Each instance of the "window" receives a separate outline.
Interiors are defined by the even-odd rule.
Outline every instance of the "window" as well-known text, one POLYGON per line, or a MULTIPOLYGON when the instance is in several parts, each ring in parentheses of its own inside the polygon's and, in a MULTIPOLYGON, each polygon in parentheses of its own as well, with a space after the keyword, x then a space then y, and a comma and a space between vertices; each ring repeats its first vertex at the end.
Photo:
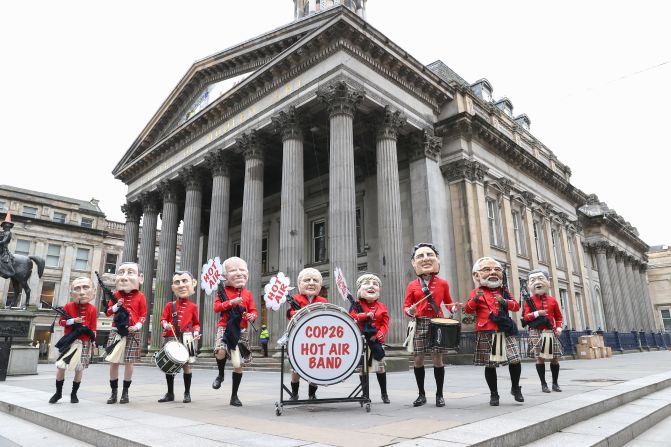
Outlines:
POLYGON ((364 249, 363 235, 362 218, 361 208, 356 208, 356 231, 357 249, 357 253, 362 253, 364 249))
POLYGON ((52 220, 55 222, 60 223, 65 223, 66 221, 66 215, 65 213, 55 212, 54 211, 52 220))
POLYGON ((524 256, 528 256, 523 223, 521 215, 518 211, 512 211, 513 226, 518 255, 524 256))
POLYGON ((569 309, 568 296, 566 289, 559 289, 561 311, 564 318, 564 326, 570 328, 574 328, 573 323, 572 325, 571 317, 569 309))
POLYGON ((90 250, 85 248, 77 248, 75 263, 74 270, 89 270, 89 256, 90 250))
POLYGON ((118 259, 118 254, 111 253, 107 253, 105 262, 104 271, 106 273, 112 273, 112 274, 116 272, 116 267, 118 259))
POLYGON ((559 231, 553 228, 551 231, 552 242, 553 246, 553 250, 557 267, 561 268, 565 268, 560 238, 559 231))
POLYGON ((501 232, 501 226, 499 208, 496 200, 488 198, 486 200, 488 217, 489 229, 490 245, 498 247, 503 247, 503 244, 501 232))
POLYGON ((81 222, 81 227, 88 228, 93 228, 93 224, 94 220, 92 218, 88 218, 82 217, 81 222))
POLYGON ((327 260, 327 232, 325 219, 320 219, 312 222, 311 228, 312 234, 312 258, 313 262, 323 262, 327 260))
POLYGON ((37 218, 37 213, 38 209, 35 207, 28 206, 24 206, 22 215, 25 217, 33 218, 37 218))
POLYGON ((544 233, 541 222, 539 221, 534 221, 533 226, 536 249, 539 261, 543 262, 547 262, 547 250, 544 233))
POLYGON ((29 256, 30 252, 31 244, 30 240, 28 240, 18 239, 14 253, 14 254, 18 254, 26 256, 29 256))
POLYGON ((241 250, 240 241, 237 241, 233 243, 233 256, 235 256, 239 257, 241 252, 241 250))
POLYGON ((7 206, 5 201, 4 200, 0 200, 0 212, 6 212, 7 210, 7 206))
POLYGON ((582 306, 582 297, 580 292, 575 292, 575 298, 576 314, 579 320, 579 327, 576 329, 584 329, 585 327, 582 306))
POLYGON ((261 255, 262 273, 265 273, 269 271, 268 268, 268 238, 263 236, 262 240, 261 255))
POLYGON ((58 268, 60 264, 61 245, 49 244, 48 247, 46 259, 46 267, 58 268))
MULTIPOLYGON (((40 300, 48 303, 53 306, 54 302, 53 303, 55 292, 55 288, 56 284, 53 282, 49 282, 45 281, 43 284, 40 297, 40 300)), ((48 308, 45 304, 40 303, 40 308, 48 308)))
POLYGON ((667 332, 671 331, 671 310, 667 309, 660 309, 662 320, 664 327, 667 332))

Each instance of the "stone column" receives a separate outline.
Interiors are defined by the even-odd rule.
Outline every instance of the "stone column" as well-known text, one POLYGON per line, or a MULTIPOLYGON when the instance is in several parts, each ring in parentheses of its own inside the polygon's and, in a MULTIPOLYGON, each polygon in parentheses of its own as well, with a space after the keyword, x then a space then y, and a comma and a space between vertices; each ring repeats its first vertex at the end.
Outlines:
POLYGON ((124 243, 124 248, 122 258, 122 262, 137 262, 138 258, 137 256, 140 218, 142 214, 141 206, 136 202, 129 202, 121 206, 121 209, 126 217, 124 243))
POLYGON ((572 302, 573 319, 575 326, 579 326, 575 323, 581 322, 584 327, 576 327, 577 329, 582 330, 587 326, 589 326, 590 316, 588 311, 588 307, 584 303, 577 303, 576 291, 573 279, 573 263, 570 255, 568 243, 572 243, 572 238, 569 237, 565 226, 561 224, 559 237, 560 239, 560 245, 559 249, 562 250, 562 254, 566 268, 566 275, 568 291, 568 296, 569 302, 572 302), (582 307, 582 312, 580 312, 578 304, 582 307))
POLYGON ((397 146, 398 131, 405 123, 405 118, 401 113, 386 106, 377 128, 376 141, 377 175, 378 219, 380 273, 385 296, 391 298, 386 301, 390 317, 389 334, 389 342, 398 344, 402 343, 405 337, 404 318, 402 307, 403 302, 395 297, 403 297, 405 292, 404 275, 406 263, 403 262, 402 241, 402 215, 399 180, 397 146))
POLYGON ((648 266, 647 264, 642 264, 640 268, 641 289, 644 295, 645 305, 650 323, 650 330, 656 331, 664 326, 661 325, 661 321, 658 325, 657 313, 652 302, 649 292, 649 286, 646 274, 648 266))
MULTIPOLYGON (((357 268, 355 180, 353 130, 354 113, 357 105, 364 97, 363 90, 354 89, 342 81, 337 81, 319 89, 317 96, 327 104, 330 124, 329 198, 328 247, 331 273, 336 266, 341 269, 348 284, 352 286, 356 280, 357 268)), ((333 297, 337 295, 334 279, 334 275, 330 274, 330 292, 333 297)))
POLYGON ((616 314, 616 300, 610 273, 611 271, 607 254, 609 247, 607 243, 603 242, 599 242, 593 247, 596 252, 597 266, 601 290, 601 294, 605 320, 603 329, 609 331, 616 330, 624 330, 619 327, 616 314))
POLYGON ((648 321, 644 318, 642 306, 642 294, 638 286, 638 282, 634 274, 632 265, 634 261, 633 257, 627 255, 624 258, 624 268, 626 275, 626 279, 630 294, 630 299, 632 310, 630 317, 632 324, 632 329, 639 331, 643 329, 648 321))
POLYGON ((622 330, 630 331, 634 329, 633 310, 633 305, 629 287, 628 280, 624 264, 624 258, 626 257, 626 253, 618 250, 615 254, 615 260, 617 267, 617 275, 619 280, 621 293, 621 303, 622 307, 618 313, 621 317, 621 319, 625 325, 622 330))
POLYGON ((53 306, 63 306, 68 303, 69 299, 70 278, 73 265, 74 256, 76 244, 71 242, 65 242, 65 250, 63 263, 63 267, 58 297, 54 298, 53 306))
POLYGON ((432 242, 442 254, 448 250, 443 229, 447 228, 447 221, 440 225, 437 219, 444 221, 449 203, 447 198, 443 179, 438 164, 442 142, 442 138, 436 137, 428 130, 424 130, 419 138, 413 139, 413 149, 409 166, 410 172, 410 182, 413 234, 413 243, 426 242, 432 242))
MULTIPOLYGON (((207 250, 207 260, 212 259, 218 256, 222 262, 227 258, 229 230, 230 186, 230 165, 229 154, 222 150, 218 150, 207 157, 207 163, 212 173, 212 192, 207 250)), ((213 306, 216 293, 204 296, 205 301, 200 319, 202 327, 202 348, 209 351, 213 349, 217 323, 219 315, 213 312, 213 306)))
MULTIPOLYGON (((255 130, 237 140, 238 146, 242 149, 245 160, 245 169, 241 229, 241 258, 247 262, 249 273, 249 278, 247 286, 251 291, 260 315, 261 298, 260 300, 261 280, 261 253, 262 235, 264 168, 263 152, 255 130)), ((252 332, 252 336, 257 335, 252 332)))
POLYGON ((530 265, 531 269, 537 268, 539 265, 539 256, 536 247, 533 224, 534 220, 532 209, 532 205, 535 198, 535 194, 523 190, 522 195, 526 202, 526 206, 524 210, 525 216, 524 220, 525 224, 525 234, 527 238, 527 246, 531 262, 530 265))
MULTIPOLYGON (((557 266, 553 244, 552 234, 552 230, 549 204, 544 203, 540 206, 545 210, 545 216, 542 218, 540 230, 545 232, 545 238, 548 258, 547 261, 549 268, 551 277, 552 291, 555 295, 554 295, 561 304, 559 286, 557 266)), ((567 317, 570 311, 572 317, 572 310, 563 308, 561 310, 564 315, 565 323, 568 319, 567 317)), ((572 326, 575 327, 576 321, 572 319, 572 326)), ((567 304, 570 308, 570 298, 567 304)))
MULTIPOLYGON (((176 264, 176 254, 177 232, 179 221, 178 196, 180 185, 174 182, 162 182, 159 186, 163 201, 163 205, 161 217, 161 230, 159 238, 159 249, 156 284, 154 296, 153 313, 155 317, 155 323, 152 327, 151 350, 158 350, 161 346, 161 335, 164 329, 158 324, 165 304, 172 299, 171 283, 176 264)), ((191 272, 196 276, 196 272, 191 272)))
POLYGON ((585 302, 589 304, 591 310, 590 314, 592 319, 589 323, 591 328, 596 331, 600 326, 603 330, 604 323, 603 318, 603 306, 601 302, 598 302, 595 293, 590 284, 589 272, 585 266, 586 256, 590 256, 588 252, 586 254, 587 248, 583 248, 580 234, 580 227, 573 236, 578 266, 573 267, 578 269, 581 283, 583 287, 583 294, 585 298, 585 302))
MULTIPOLYGON (((180 171, 180 179, 184 183, 186 190, 186 196, 185 200, 182 247, 180 268, 190 272, 198 277, 201 269, 200 246, 202 206, 202 183, 204 174, 202 170, 194 167, 188 167, 180 171)), ((198 288, 194 298, 200 310, 200 288, 198 288)))
POLYGON ((140 247, 139 266, 140 271, 144 273, 144 281, 141 287, 146 299, 147 309, 147 314, 146 321, 142 329, 142 337, 141 346, 144 350, 147 345, 147 339, 153 308, 153 294, 154 264, 156 245, 156 235, 158 215, 160 204, 158 196, 153 193, 142 193, 141 200, 143 207, 143 215, 141 235, 140 239, 141 243, 140 247))
POLYGON ((627 327, 628 325, 624 315, 624 295, 621 288, 615 255, 615 248, 609 245, 606 254, 608 265, 609 276, 611 280, 611 284, 615 306, 615 328, 619 331, 625 331, 629 330, 627 327))
MULTIPOLYGON (((287 275, 293 286, 297 286, 297 275, 304 266, 305 244, 304 180, 303 151, 303 134, 301 128, 300 116, 295 107, 291 107, 286 111, 282 111, 272 119, 276 132, 281 135, 283 147, 282 160, 282 177, 279 246, 279 270, 287 275)), ((268 310, 268 320, 270 333, 279 338, 284 331, 287 324, 286 318, 282 310, 275 312, 268 310)))
MULTIPOLYGON (((502 219, 503 231, 508 244, 508 265, 510 268, 510 275, 508 278, 508 287, 512 296, 519 302, 521 294, 519 275, 519 267, 516 242, 514 231, 511 200, 512 182, 506 178, 500 178, 498 181, 502 189, 502 211, 501 215, 502 219)), ((513 320, 519 325, 521 325, 518 312, 513 312, 514 317, 513 320)))

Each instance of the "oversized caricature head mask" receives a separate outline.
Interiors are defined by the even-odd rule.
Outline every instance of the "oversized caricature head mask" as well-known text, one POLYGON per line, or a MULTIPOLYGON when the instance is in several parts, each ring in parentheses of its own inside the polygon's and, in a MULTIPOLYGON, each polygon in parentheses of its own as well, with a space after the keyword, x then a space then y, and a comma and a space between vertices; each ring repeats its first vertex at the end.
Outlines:
POLYGON ((433 274, 438 274, 440 267, 440 261, 438 252, 434 245, 429 243, 419 243, 413 249, 411 259, 411 263, 418 277, 419 276, 433 274))
POLYGON ((306 268, 300 271, 297 278, 299 292, 301 295, 313 297, 318 295, 321 290, 323 279, 321 273, 317 269, 311 268, 306 268))
POLYGON ((178 298, 183 299, 188 298, 195 293, 195 289, 197 285, 197 281, 193 277, 191 273, 187 271, 177 271, 173 274, 171 287, 174 295, 178 298))
POLYGON ((356 282, 357 292, 357 297, 362 298, 369 302, 369 303, 379 299, 380 294, 381 282, 378 276, 368 273, 369 274, 364 274, 359 277, 356 282))
POLYGON ((547 294, 550 286, 549 275, 547 271, 539 269, 535 269, 529 273, 528 282, 528 290, 531 295, 536 295, 541 296, 547 294))
POLYGON ((237 289, 243 288, 246 286, 248 278, 248 270, 247 263, 242 259, 238 257, 232 257, 225 260, 223 264, 224 270, 225 284, 230 287, 239 288, 237 289))
POLYGON ((494 259, 489 257, 484 257, 475 262, 472 271, 473 279, 477 286, 494 289, 502 286, 503 272, 502 267, 500 263, 494 259))
POLYGON ((79 277, 74 279, 71 285, 70 292, 71 299, 75 302, 82 304, 86 304, 94 300, 95 294, 95 289, 93 283, 90 278, 83 277, 79 277))
POLYGON ((140 285, 142 285, 144 280, 143 274, 139 271, 139 267, 137 263, 129 262, 123 262, 117 269, 115 277, 115 286, 117 291, 130 292, 134 290, 139 290, 140 285))

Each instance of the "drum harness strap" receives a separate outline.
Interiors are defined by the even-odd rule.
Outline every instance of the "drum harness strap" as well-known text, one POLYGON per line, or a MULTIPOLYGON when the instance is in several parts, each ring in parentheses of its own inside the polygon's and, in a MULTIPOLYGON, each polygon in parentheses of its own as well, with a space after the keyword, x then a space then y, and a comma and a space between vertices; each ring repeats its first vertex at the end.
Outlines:
POLYGON ((439 316, 440 318, 440 312, 434 300, 426 282, 422 277, 419 277, 418 280, 425 296, 432 307, 438 318, 439 316))
POLYGON ((174 300, 172 303, 172 311, 173 309, 172 316, 173 328, 173 332, 175 336, 179 340, 181 340, 181 330, 180 330, 178 317, 176 304, 178 300, 174 300))

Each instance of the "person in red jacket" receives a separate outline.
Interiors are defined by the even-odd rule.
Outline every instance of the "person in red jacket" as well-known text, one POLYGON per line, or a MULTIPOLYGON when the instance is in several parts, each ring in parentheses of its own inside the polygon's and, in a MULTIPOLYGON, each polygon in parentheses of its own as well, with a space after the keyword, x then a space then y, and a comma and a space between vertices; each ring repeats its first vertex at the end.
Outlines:
MULTIPOLYGON (((359 308, 352 307, 349 312, 357 322, 359 327, 365 335, 369 337, 369 349, 372 354, 372 362, 371 369, 376 372, 376 376, 380 387, 382 401, 386 404, 390 403, 387 391, 386 378, 383 344, 389 328, 389 315, 385 303, 379 301, 381 285, 379 277, 373 274, 368 273, 360 276, 356 282, 356 286, 359 308)), ((361 375, 363 384, 363 369, 361 375)))
MULTIPOLYGON (((64 327, 64 336, 70 333, 80 325, 87 327, 94 332, 94 340, 97 327, 97 311, 95 306, 90 303, 95 297, 95 288, 90 278, 78 277, 72 282, 70 293, 72 300, 63 307, 64 312, 73 317, 68 319, 63 316, 58 320, 59 325, 64 327)), ((75 362, 71 361, 68 369, 75 369, 75 374, 70 399, 71 403, 79 403, 77 392, 80 386, 84 370, 88 367, 90 361, 92 341, 89 335, 80 335, 70 346, 78 350, 79 360, 75 362)), ((62 398, 62 390, 64 382, 66 364, 57 361, 56 388, 56 393, 50 398, 49 403, 55 403, 62 398)))
POLYGON ((250 322, 254 322, 257 317, 257 311, 251 291, 245 288, 248 280, 248 272, 247 263, 239 257, 232 257, 225 260, 223 264, 224 272, 225 296, 217 296, 214 303, 214 312, 221 314, 218 324, 214 353, 217 363, 219 372, 212 385, 213 389, 219 389, 224 378, 224 374, 227 357, 231 358, 234 368, 232 376, 233 380, 230 406, 243 406, 237 395, 242 376, 242 365, 250 363, 252 359, 249 343, 248 326, 250 322), (226 328, 230 324, 229 333, 239 333, 238 346, 232 349, 226 343, 226 328))
POLYGON ((472 270, 472 275, 477 287, 473 289, 465 306, 465 312, 476 315, 476 345, 474 359, 474 365, 485 366, 485 378, 490 390, 490 405, 499 406, 499 397, 498 393, 496 367, 508 364, 512 384, 511 393, 517 402, 524 402, 519 381, 521 374, 521 358, 519 350, 517 337, 503 333, 498 339, 497 333, 501 333, 498 325, 489 318, 490 314, 501 315, 510 311, 517 312, 521 306, 502 287, 503 270, 501 264, 493 258, 485 257, 476 261, 472 270), (503 361, 491 361, 490 357, 495 339, 504 340, 506 350, 507 360, 503 361))
MULTIPOLYGON (((129 324, 123 357, 124 365, 124 376, 122 393, 119 403, 124 404, 129 402, 128 391, 132 381, 134 363, 140 359, 141 330, 146 318, 147 308, 146 297, 139 289, 145 279, 139 268, 138 264, 134 262, 123 262, 117 269, 115 277, 115 292, 116 304, 111 299, 108 304, 107 316, 111 316, 122 307, 129 312, 129 324)), ((117 398, 119 367, 119 362, 110 362, 110 377, 111 395, 107 402, 109 404, 117 403, 117 398)), ((113 321, 107 345, 112 346, 118 337, 115 323, 113 321)))
MULTIPOLYGON (((298 273, 297 281, 299 293, 294 295, 291 300, 290 305, 287 311, 287 319, 290 321, 299 310, 311 304, 318 303, 327 303, 328 301, 325 297, 319 296, 322 287, 323 279, 321 274, 317 269, 311 268, 305 268, 298 273)), ((292 370, 291 377, 292 400, 298 400, 299 394, 298 394, 300 382, 299 374, 292 370)), ((308 385, 308 395, 309 399, 316 399, 317 386, 310 383, 308 385)))
MULTIPOLYGON (((176 271, 173 275, 171 287, 176 300, 167 303, 162 312, 160 323, 164 330, 163 335, 163 344, 175 339, 184 344, 183 334, 190 332, 195 340, 200 339, 200 324, 198 316, 198 307, 196 303, 189 301, 189 297, 193 295, 197 286, 197 282, 189 271, 176 271), (176 323, 173 319, 173 313, 176 313, 176 323), (177 323, 177 335, 174 328, 177 323)), ((187 362, 182 366, 184 383, 184 403, 191 403, 190 389, 192 374, 191 364, 187 362)), ((166 374, 166 379, 168 391, 158 402, 165 402, 174 401, 174 374, 166 374)))
POLYGON ((419 392, 417 399, 412 403, 416 407, 426 404, 424 385, 425 372, 424 363, 425 353, 431 353, 434 367, 434 376, 436 383, 436 407, 443 407, 445 403, 443 396, 444 370, 443 355, 447 348, 430 346, 429 339, 430 319, 435 318, 443 318, 441 303, 445 305, 450 312, 456 312, 460 307, 460 303, 453 303, 449 290, 449 286, 447 281, 437 276, 440 268, 439 253, 432 243, 421 243, 414 246, 411 258, 411 263, 418 278, 408 284, 403 308, 406 314, 415 319, 416 323, 413 343, 414 359, 414 372, 419 392))
POLYGON ((528 283, 528 290, 532 304, 524 300, 522 304, 524 321, 529 322, 528 355, 536 358, 536 367, 541 383, 543 392, 550 393, 545 378, 545 364, 542 355, 542 332, 551 333, 553 342, 552 357, 550 367, 552 375, 552 390, 556 392, 562 391, 558 384, 559 362, 563 353, 559 338, 562 331, 563 319, 559 304, 555 298, 547 294, 550 288, 549 273, 541 269, 536 269, 529 272, 528 283))

